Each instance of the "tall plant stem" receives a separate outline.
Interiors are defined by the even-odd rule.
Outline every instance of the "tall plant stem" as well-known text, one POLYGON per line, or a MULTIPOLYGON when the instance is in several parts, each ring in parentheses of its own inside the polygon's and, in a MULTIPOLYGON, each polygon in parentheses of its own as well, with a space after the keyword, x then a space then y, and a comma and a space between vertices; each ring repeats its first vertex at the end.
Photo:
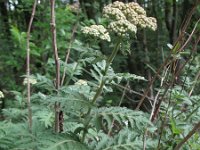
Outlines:
MULTIPOLYGON (((120 46, 121 38, 116 44, 110 56, 107 61, 104 73, 104 77, 106 75, 109 68, 109 67, 114 59, 119 49, 119 44, 120 46)), ((93 105, 94 104, 101 93, 103 89, 103 87, 105 83, 105 78, 104 80, 103 76, 99 87, 92 101, 93 105)))
POLYGON ((114 59, 119 49, 119 46, 121 42, 121 37, 116 44, 112 52, 112 53, 108 59, 107 62, 105 70, 105 76, 107 72, 109 67, 114 59))
MULTIPOLYGON (((56 35, 56 31, 55 14, 55 0, 52 0, 50 1, 51 5, 51 24, 50 22, 51 26, 52 38, 52 43, 54 55, 56 73, 56 89, 58 90, 60 86, 60 64, 59 60, 57 46, 56 35)), ((56 102, 55 105, 55 132, 59 132, 60 131, 59 126, 59 116, 60 108, 59 103, 56 102)))
POLYGON ((27 70, 27 99, 28 115, 29 131, 32 132, 32 115, 31 102, 30 98, 31 94, 30 90, 31 92, 30 79, 30 36, 31 28, 33 20, 35 13, 37 2, 37 0, 35 0, 33 5, 32 12, 28 27, 27 34, 27 40, 26 38, 27 42, 26 40, 27 48, 26 46, 27 53, 26 62, 27 68, 26 72, 27 70))
MULTIPOLYGON (((109 67, 114 59, 119 49, 119 46, 121 42, 121 38, 120 37, 116 44, 110 56, 107 61, 104 73, 104 76, 106 76, 107 72, 109 68, 109 67)), ((101 82, 98 89, 97 90, 97 91, 92 100, 92 104, 95 104, 96 102, 96 101, 102 92, 103 88, 103 85, 104 87, 106 81, 105 81, 104 77, 102 77, 101 82)), ((82 141, 86 140, 85 139, 85 138, 89 124, 91 120, 92 119, 88 119, 86 123, 85 124, 85 130, 83 132, 82 141)), ((86 118, 90 118, 88 116, 90 115, 91 109, 92 108, 89 108, 87 113, 86 114, 86 118)))

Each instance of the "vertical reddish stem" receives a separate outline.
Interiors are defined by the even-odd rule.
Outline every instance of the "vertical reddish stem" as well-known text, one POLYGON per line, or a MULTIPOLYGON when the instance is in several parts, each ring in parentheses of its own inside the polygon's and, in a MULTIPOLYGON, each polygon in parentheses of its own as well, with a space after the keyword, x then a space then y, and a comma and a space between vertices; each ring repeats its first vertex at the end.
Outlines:
MULTIPOLYGON (((52 39, 52 43, 54 55, 55 64, 56 66, 55 65, 56 71, 56 89, 58 90, 60 86, 60 64, 59 60, 57 46, 56 35, 56 31, 55 14, 55 0, 52 0, 50 1, 51 5, 51 25, 52 39)), ((58 103, 55 103, 55 132, 59 132, 60 128, 59 130, 59 117, 60 107, 58 103)))
POLYGON ((26 61, 27 67, 26 72, 27 70, 27 99, 28 115, 28 119, 30 133, 32 130, 32 115, 31 102, 30 98, 31 94, 30 89, 31 89, 30 84, 30 33, 33 20, 35 13, 37 2, 37 0, 35 0, 33 5, 32 12, 28 27, 27 34, 27 42, 26 40, 27 48, 26 46, 27 54, 26 61))

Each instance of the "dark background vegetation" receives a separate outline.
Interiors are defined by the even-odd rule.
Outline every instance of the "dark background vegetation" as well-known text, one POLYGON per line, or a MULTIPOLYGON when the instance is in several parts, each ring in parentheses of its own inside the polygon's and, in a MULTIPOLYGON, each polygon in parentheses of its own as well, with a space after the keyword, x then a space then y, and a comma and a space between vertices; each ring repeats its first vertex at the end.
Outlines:
MULTIPOLYGON (((155 99, 157 91, 160 89, 162 93, 172 81, 173 82, 169 89, 169 93, 165 95, 161 109, 158 128, 170 127, 168 131, 157 130, 155 134, 164 133, 161 142, 162 149, 175 146, 193 127, 200 119, 199 115, 200 89, 199 79, 200 73, 200 47, 199 43, 200 27, 200 23, 197 24, 197 28, 190 41, 184 48, 181 54, 176 54, 177 60, 170 62, 173 55, 171 48, 176 42, 180 35, 184 25, 189 24, 179 41, 182 46, 188 38, 200 17, 200 7, 198 1, 194 0, 136 0, 147 12, 148 16, 154 16, 157 20, 158 27, 155 32, 148 30, 139 29, 137 33, 137 38, 133 38, 125 47, 129 52, 125 53, 119 53, 113 63, 112 66, 116 72, 128 72, 145 77, 149 82, 137 81, 129 82, 128 87, 124 81, 120 86, 113 87, 113 92, 109 94, 105 94, 99 106, 118 106, 125 87, 129 89, 126 93, 122 105, 134 111, 148 86, 150 90, 147 95, 150 99, 155 99), (169 78, 166 82, 164 87, 160 87, 160 78, 156 79, 154 83, 149 86, 147 85, 157 73, 158 68, 162 65, 170 55, 169 63, 166 67, 171 65, 169 78), (176 82, 169 79, 180 69, 180 75, 176 76, 176 82), (184 121, 183 117, 194 116, 184 121), (191 12, 191 19, 187 22, 188 17, 191 12), (188 94, 192 91, 192 99, 188 94), (167 113, 165 108, 171 108, 167 113), (167 124, 161 124, 166 119, 167 124), (191 50, 195 50, 191 57, 191 50), (173 69, 173 62, 177 64, 173 69), (171 99, 171 104, 168 103, 168 99, 171 99), (178 138, 174 142, 173 138, 178 138)), ((18 107, 16 103, 21 98, 24 103, 26 88, 23 84, 23 77, 26 73, 26 33, 31 15, 33 0, 0 0, 0 91, 3 91, 5 98, 1 99, 0 108, 1 106, 0 119, 3 122, 9 118, 8 109, 18 107)), ((73 0, 67 1, 56 0, 56 22, 58 51, 60 59, 64 61, 69 46, 72 45, 70 54, 69 63, 77 62, 80 57, 79 53, 82 47, 87 47, 88 38, 87 40, 80 31, 81 27, 88 25, 101 23, 102 10, 104 6, 115 1, 107 0, 82 0, 73 2, 73 0)), ((31 30, 31 38, 30 42, 31 54, 31 63, 30 61, 31 74, 41 77, 41 81, 43 76, 53 81, 55 80, 55 73, 51 38, 50 15, 50 4, 48 0, 39 0, 38 3, 35 16, 31 30)), ((68 81, 71 85, 78 79, 92 80, 87 73, 92 67, 91 63, 85 67, 85 71, 73 73, 75 79, 68 81)), ((105 42, 93 43, 92 48, 106 56, 110 54, 110 48, 105 42)), ((186 149, 198 149, 200 142, 196 143, 199 138, 199 131, 192 140, 188 143, 186 149)), ((150 115, 152 104, 146 98, 140 109, 150 115)), ((47 90, 42 87, 32 89, 32 93, 40 91, 47 94, 51 93, 51 89, 47 90)), ((10 121, 16 122, 25 117, 17 111, 12 113, 23 116, 10 121)), ((122 2, 133 2, 133 0, 125 0, 122 2)), ((160 70, 164 71, 164 67, 160 70)), ((162 77, 162 73, 158 73, 162 77)))

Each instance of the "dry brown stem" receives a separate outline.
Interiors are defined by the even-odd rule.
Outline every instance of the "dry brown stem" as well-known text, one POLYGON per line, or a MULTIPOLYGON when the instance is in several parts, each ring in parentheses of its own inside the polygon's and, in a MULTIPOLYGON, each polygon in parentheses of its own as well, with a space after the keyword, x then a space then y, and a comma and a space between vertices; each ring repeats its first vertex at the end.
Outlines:
POLYGON ((27 53, 26 60, 26 66, 27 64, 26 68, 27 66, 26 70, 27 74, 26 73, 27 77, 27 101, 28 113, 28 117, 29 129, 31 133, 32 131, 32 115, 31 102, 30 98, 31 94, 30 90, 31 92, 30 79, 30 35, 32 24, 34 17, 37 4, 37 0, 35 0, 33 6, 31 16, 28 27, 27 34, 26 45, 27 43, 26 48, 27 53))
MULTIPOLYGON (((190 12, 189 13, 186 17, 182 26, 180 34, 175 43, 173 49, 172 47, 172 51, 175 51, 177 55, 177 53, 183 51, 184 48, 191 39, 191 35, 188 39, 180 48, 179 46, 183 41, 185 33, 186 30, 188 26, 192 16, 194 13, 197 6, 198 5, 194 5, 190 12), (178 50, 177 48, 178 46, 178 50)), ((146 90, 137 107, 136 106, 136 110, 139 110, 144 101, 148 94, 151 88, 151 87, 155 80, 159 75, 163 68, 167 66, 173 62, 175 61, 174 58, 171 60, 170 61, 170 56, 168 56, 165 61, 160 67, 157 71, 153 78, 149 83, 146 90)))
MULTIPOLYGON (((54 55, 55 64, 56 66, 55 65, 56 71, 56 86, 55 84, 57 91, 60 87, 60 64, 59 60, 57 46, 56 35, 56 31, 55 14, 55 0, 50 0, 51 6, 51 24, 50 22, 51 26, 52 38, 52 43, 54 55)), ((60 104, 56 102, 54 108, 55 106, 55 132, 60 132, 59 123, 60 125, 59 121, 60 105, 60 104)))

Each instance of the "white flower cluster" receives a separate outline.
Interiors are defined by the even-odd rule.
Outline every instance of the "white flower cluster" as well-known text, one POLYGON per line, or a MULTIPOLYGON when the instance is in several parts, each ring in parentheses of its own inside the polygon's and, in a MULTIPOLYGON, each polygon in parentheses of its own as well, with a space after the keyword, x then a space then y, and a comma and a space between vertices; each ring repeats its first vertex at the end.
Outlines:
POLYGON ((139 4, 134 2, 130 2, 130 3, 125 4, 126 8, 124 13, 128 13, 133 11, 134 12, 135 12, 139 15, 145 15, 146 17, 146 10, 145 12, 144 8, 142 8, 139 4))
POLYGON ((126 8, 125 4, 124 3, 119 1, 116 1, 113 3, 106 6, 109 7, 117 8, 121 11, 125 10, 126 8))
POLYGON ((149 26, 148 25, 149 19, 144 15, 139 15, 139 17, 138 15, 136 19, 137 21, 137 25, 141 27, 141 28, 145 28, 149 26))
MULTIPOLYGON (((124 32, 125 31, 130 31, 130 29, 126 29, 127 26, 123 26, 123 30, 121 25, 119 28, 121 29, 115 29, 119 27, 115 26, 111 25, 114 24, 116 24, 112 22, 114 17, 116 19, 113 21, 117 21, 126 22, 126 23, 123 24, 127 24, 127 20, 129 22, 131 23, 128 23, 142 28, 146 28, 147 27, 153 30, 156 30, 157 26, 156 19, 152 17, 148 17, 146 16, 146 12, 138 3, 132 2, 125 4, 121 2, 117 1, 113 3, 106 6, 103 11, 105 17, 111 20, 111 23, 112 24, 108 26, 119 35, 120 35, 120 33, 118 32, 123 31, 121 35, 125 35, 124 32)), ((136 32, 136 28, 135 30, 131 30, 131 31, 136 32)), ((128 27, 130 27, 129 25, 128 27)))
POLYGON ((154 31, 157 29, 157 20, 153 17, 148 17, 148 22, 149 20, 148 25, 148 27, 154 31))
POLYGON ((105 7, 104 6, 103 13, 105 18, 108 18, 114 20, 125 20, 126 18, 124 14, 117 8, 107 7, 109 6, 105 7))
MULTIPOLYGON (((114 32, 115 33, 119 36, 127 36, 131 33, 136 33, 137 31, 137 27, 145 28, 149 28, 155 31, 157 27, 157 23, 155 18, 146 16, 146 12, 138 3, 132 2, 126 4, 122 2, 117 1, 104 7, 103 12, 103 16, 111 21, 108 27, 109 30, 114 32)), ((84 27, 82 30, 83 33, 92 37, 98 38, 102 40, 105 40, 110 42, 110 36, 107 30, 101 25, 93 25, 89 27, 84 27)))
POLYGON ((110 42, 111 38, 110 40, 110 36, 106 29, 105 30, 104 26, 100 25, 92 25, 89 27, 84 27, 82 28, 82 32, 87 35, 89 35, 93 37, 98 38, 102 40, 106 40, 106 41, 110 42))
POLYGON ((126 36, 127 34, 127 33, 131 32, 136 33, 137 29, 135 25, 131 24, 129 21, 125 20, 120 20, 112 22, 111 22, 108 27, 110 29, 115 32, 118 36, 126 36))
POLYGON ((87 85, 87 81, 81 79, 79 80, 74 84, 77 85, 87 85))
POLYGON ((0 98, 4 98, 4 95, 2 91, 0 91, 0 98))
MULTIPOLYGON (((29 78, 30 85, 31 84, 36 84, 37 82, 37 80, 33 78, 29 78)), ((24 78, 23 85, 26 85, 28 83, 28 79, 26 78, 24 78)))

